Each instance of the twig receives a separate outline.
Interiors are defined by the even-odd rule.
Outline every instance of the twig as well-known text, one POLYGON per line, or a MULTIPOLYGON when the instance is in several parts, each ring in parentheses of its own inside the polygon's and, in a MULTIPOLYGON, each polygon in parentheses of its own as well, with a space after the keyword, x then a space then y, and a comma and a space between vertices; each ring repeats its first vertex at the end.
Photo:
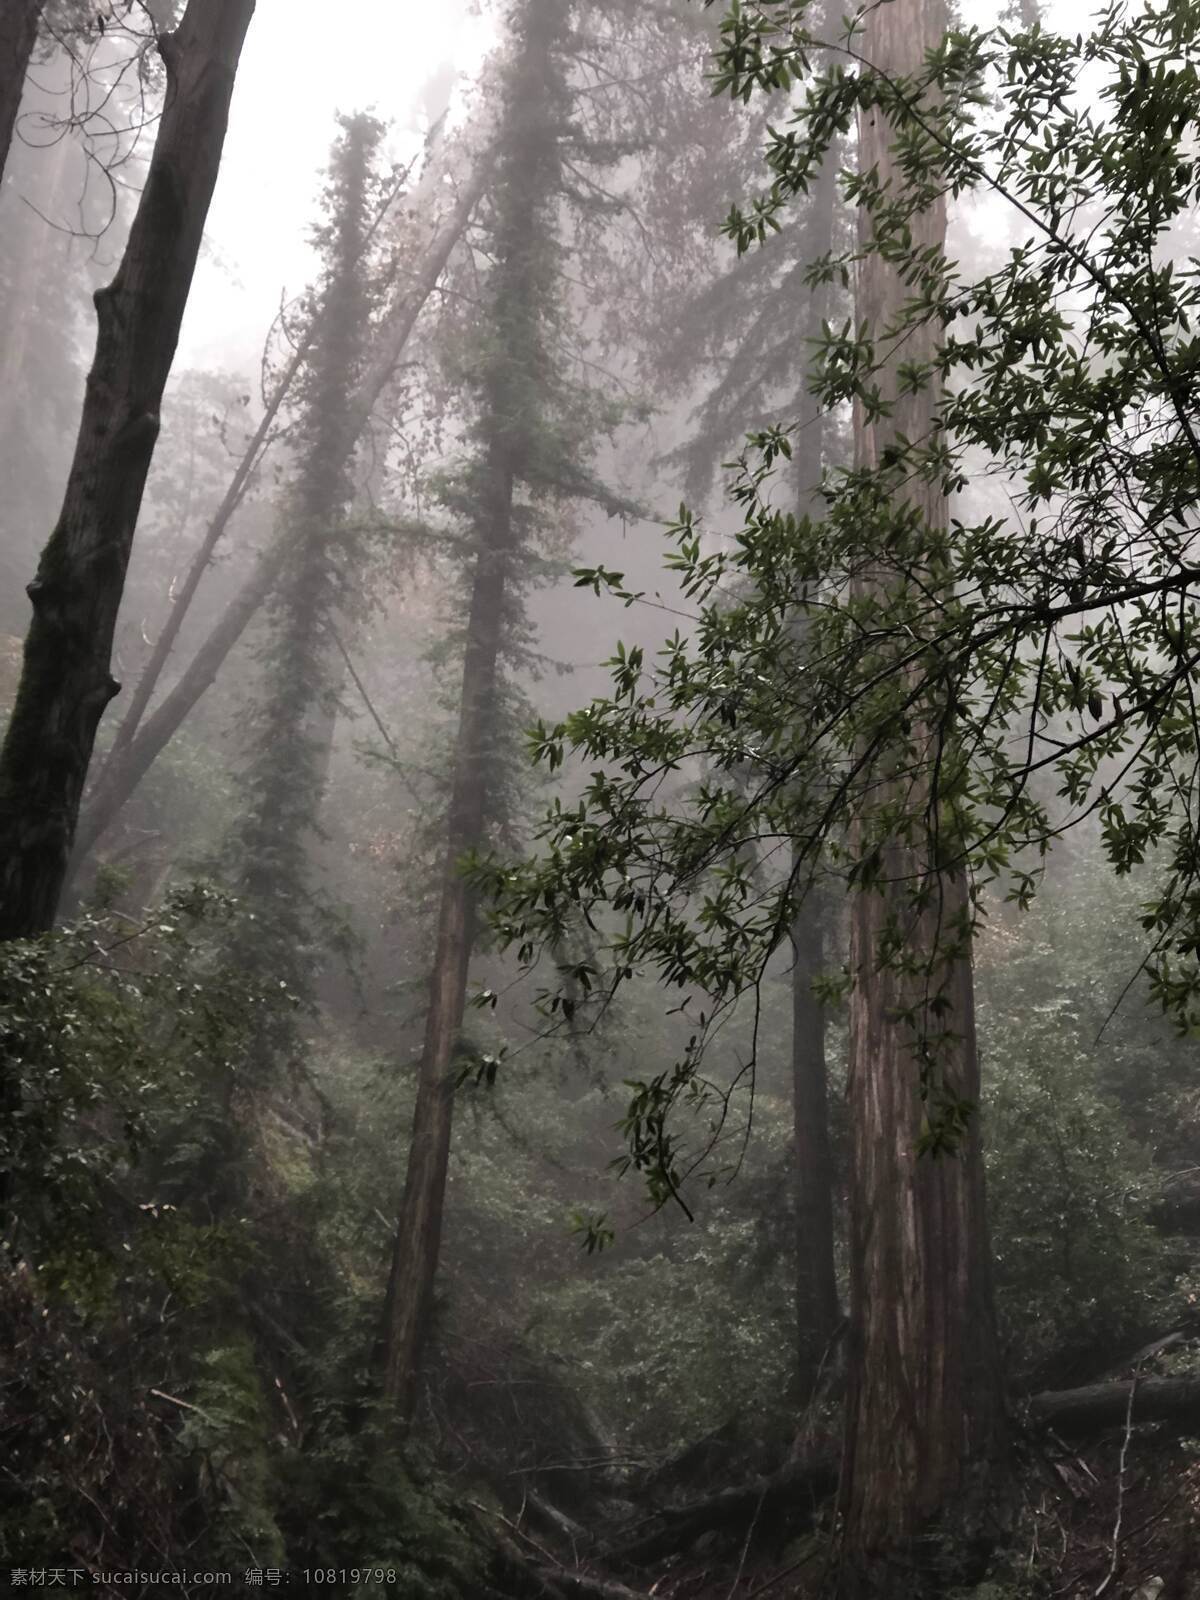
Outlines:
POLYGON ((396 744, 379 715, 354 665, 337 629, 330 624, 329 630, 349 674, 366 708, 384 741, 391 756, 395 759, 398 753, 396 744))
POLYGON ((477 1511, 497 1519, 539 1554, 550 1566, 566 1570, 562 1563, 548 1550, 502 1513, 470 1499, 467 1504, 477 1511))
POLYGON ((1163 1517, 1190 1487, 1190 1482, 1194 1475, 1194 1471, 1188 1471, 1183 1477, 1178 1486, 1158 1508, 1129 1531, 1126 1536, 1126 1543, 1132 1540, 1163 1517))
POLYGON ((183 1409, 194 1412, 210 1422, 215 1420, 202 1408, 166 1393, 156 1388, 150 1388, 149 1393, 154 1396, 183 1409))
POLYGON ((592 1600, 648 1600, 647 1596, 614 1580, 598 1577, 578 1569, 571 1570, 556 1556, 523 1531, 520 1527, 501 1513, 474 1500, 469 1500, 465 1503, 482 1514, 495 1518, 537 1552, 548 1565, 543 1568, 535 1568, 510 1541, 504 1541, 513 1557, 519 1560, 545 1584, 551 1585, 561 1594, 563 1588, 592 1600))
POLYGON ((1134 1404, 1141 1368, 1139 1364, 1134 1371, 1128 1398, 1124 1433, 1119 1460, 1117 1507, 1112 1536, 1112 1554, 1108 1572, 1094 1592, 1093 1600, 1099 1600, 1114 1580, 1118 1567, 1126 1486, 1126 1470, 1128 1453, 1132 1434, 1134 1404))
POLYGON ((398 748, 371 699, 336 628, 330 623, 330 632, 339 653, 364 705, 375 724, 388 750, 394 768, 415 800, 420 804, 422 798, 400 765, 398 748))
POLYGON ((733 1600, 742 1578, 749 1550, 761 1512, 767 1491, 767 1484, 764 1480, 763 1487, 758 1499, 753 1516, 744 1541, 737 1570, 725 1600, 733 1600))

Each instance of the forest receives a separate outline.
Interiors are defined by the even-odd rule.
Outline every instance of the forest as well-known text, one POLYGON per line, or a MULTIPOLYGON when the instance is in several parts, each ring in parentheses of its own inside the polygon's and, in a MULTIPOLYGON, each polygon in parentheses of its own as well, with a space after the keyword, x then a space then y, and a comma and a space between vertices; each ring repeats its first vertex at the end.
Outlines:
POLYGON ((125 1595, 291 1593, 449 1600, 1200 1600, 1200 0, 631 0, 357 0, 331 14, 304 0, 0 0, 0 1584, 125 1595))

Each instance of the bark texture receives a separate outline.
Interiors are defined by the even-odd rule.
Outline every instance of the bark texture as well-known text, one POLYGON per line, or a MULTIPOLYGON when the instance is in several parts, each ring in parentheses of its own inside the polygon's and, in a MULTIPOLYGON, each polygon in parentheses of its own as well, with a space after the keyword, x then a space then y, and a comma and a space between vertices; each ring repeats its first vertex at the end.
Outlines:
POLYGON ((4 0, 0 7, 0 175, 6 165, 29 63, 35 46, 44 0, 4 0))
MULTIPOLYGON (((918 1155, 926 1104, 922 1096, 921 1050, 933 1048, 937 1083, 948 1093, 975 1104, 980 1093, 965 882, 936 864, 934 841, 917 828, 912 839, 895 840, 882 851, 879 888, 858 893, 852 914, 851 967, 854 977, 848 1090, 852 1128, 851 1327, 842 1504, 848 1566, 868 1579, 876 1557, 902 1550, 935 1526, 954 1532, 985 1510, 994 1471, 1003 1454, 1004 1423, 985 1210, 982 1150, 977 1116, 953 1155, 918 1155), (880 954, 898 933, 908 963, 904 972, 880 954), (922 903, 913 894, 922 884, 931 892, 922 903)), ((895 0, 868 13, 862 49, 868 61, 892 78, 917 72, 946 29, 942 0, 895 0)), ((856 463, 863 468, 877 467, 883 450, 900 435, 917 442, 927 439, 937 404, 931 389, 901 397, 894 370, 881 376, 882 393, 895 407, 886 421, 867 422, 860 408, 855 417, 856 463)), ((880 342, 912 292, 889 263, 872 254, 859 267, 857 316, 880 342)), ((860 115, 860 168, 900 187, 889 118, 876 109, 860 115)), ((947 508, 940 486, 910 474, 897 489, 935 531, 946 526, 947 508)), ((945 245, 945 209, 940 202, 911 220, 913 250, 945 245)), ((905 337, 902 358, 919 362, 934 353, 936 334, 927 327, 905 337)), ((925 810, 908 777, 896 777, 897 794, 910 814, 925 810)), ((867 575, 860 592, 877 594, 900 579, 867 575)), ((863 210, 859 230, 873 226, 863 210)))
POLYGON ((71 848, 80 800, 100 715, 119 687, 110 676, 112 638, 143 491, 159 428, 159 407, 173 358, 220 161, 237 64, 255 0, 191 0, 177 31, 159 44, 167 71, 166 100, 147 180, 117 277, 95 295, 98 323, 96 353, 87 383, 78 439, 60 516, 29 589, 34 612, 25 647, 21 684, 0 759, 0 938, 31 936, 52 926, 71 848))
MULTIPOLYGON (((238 593, 226 608, 174 686, 119 751, 115 749, 80 816, 71 868, 72 874, 105 833, 196 704, 212 684, 228 656, 275 585, 287 558, 287 534, 265 549, 238 593)), ((396 293, 375 350, 355 394, 350 414, 357 439, 366 427, 372 411, 391 380, 422 309, 428 301, 483 191, 489 158, 482 157, 452 208, 433 228, 412 275, 396 293)))

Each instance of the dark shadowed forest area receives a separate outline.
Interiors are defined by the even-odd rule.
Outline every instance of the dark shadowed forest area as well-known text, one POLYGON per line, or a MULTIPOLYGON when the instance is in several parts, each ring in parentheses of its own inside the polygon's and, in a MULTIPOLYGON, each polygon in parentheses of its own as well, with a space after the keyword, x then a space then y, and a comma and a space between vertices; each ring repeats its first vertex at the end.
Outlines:
POLYGON ((283 1593, 431 1600, 1200 1600, 1200 0, 611 0, 350 0, 0 0, 0 1585, 125 1595, 283 1593))

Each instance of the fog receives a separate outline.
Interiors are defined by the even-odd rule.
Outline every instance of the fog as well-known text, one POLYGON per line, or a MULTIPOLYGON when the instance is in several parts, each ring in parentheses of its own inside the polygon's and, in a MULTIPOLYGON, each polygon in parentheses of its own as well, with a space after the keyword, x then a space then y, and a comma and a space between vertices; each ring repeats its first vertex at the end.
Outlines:
POLYGON ((339 11, 300 0, 26 0, 0 21, 15 119, 0 196, 0 1553, 21 1587, 61 1570, 107 1594, 271 1588, 444 1600, 1034 1599, 1048 1593, 1181 1600, 1199 1595, 1200 1215, 1197 467, 1195 25, 1148 9, 1085 20, 1073 7, 866 6, 850 35, 837 7, 711 7, 678 0, 358 0, 339 11))
POLYGON ((205 249, 185 319, 178 360, 185 365, 242 365, 256 361, 264 330, 277 310, 281 294, 297 294, 312 277, 315 263, 307 239, 336 112, 371 111, 389 125, 384 158, 402 164, 414 161, 430 122, 446 111, 442 96, 467 86, 495 34, 497 20, 466 0, 419 8, 384 0, 355 0, 351 13, 333 23, 327 8, 299 0, 266 0, 259 6, 241 63, 223 162, 223 177, 209 215, 205 249))

